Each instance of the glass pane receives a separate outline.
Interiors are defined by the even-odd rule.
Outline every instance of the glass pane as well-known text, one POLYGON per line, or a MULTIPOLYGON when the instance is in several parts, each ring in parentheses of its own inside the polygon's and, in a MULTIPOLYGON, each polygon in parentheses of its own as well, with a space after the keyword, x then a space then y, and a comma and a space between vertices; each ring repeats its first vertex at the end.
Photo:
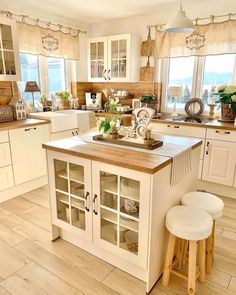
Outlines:
POLYGON ((0 49, 0 74, 4 74, 3 61, 2 56, 2 52, 0 49))
POLYGON ((71 224, 74 226, 83 230, 85 230, 85 213, 84 211, 74 207, 72 203, 71 212, 71 224))
POLYGON ((101 204, 102 206, 116 210, 117 210, 117 195, 109 193, 110 192, 103 191, 101 195, 101 204))
MULTIPOLYGON (((178 58, 170 58, 169 69, 169 81, 168 86, 180 86, 182 85, 184 89, 184 95, 180 97, 176 98, 176 104, 177 108, 182 109, 184 108, 185 104, 191 97, 192 85, 193 77, 194 61, 194 57, 180 57, 178 58)), ((173 108, 174 101, 172 96, 168 96, 167 103, 167 107, 169 108, 173 108)))
POLYGON ((114 78, 118 78, 118 60, 112 60, 111 65, 111 77, 114 78))
POLYGON ((126 77, 126 60, 119 60, 119 77, 124 78, 126 77))
POLYGON ((228 85, 232 84, 233 80, 233 74, 235 62, 235 54, 224 54, 226 55, 206 56, 205 59, 205 64, 202 89, 201 95, 203 100, 205 104, 214 102, 216 98, 214 95, 220 85, 228 85))
POLYGON ((101 239, 105 240, 112 244, 117 245, 117 225, 116 225, 113 223, 103 219, 101 219, 101 239))
POLYGON ((91 73, 91 78, 97 78, 98 76, 98 62, 94 61, 91 61, 90 69, 91 73))
POLYGON ((63 161, 58 160, 54 160, 55 178, 55 183, 56 189, 58 189, 64 192, 68 192, 68 178, 67 167, 67 163, 63 161))
POLYGON ((69 164, 69 170, 70 180, 84 184, 84 167, 82 166, 70 163, 69 164))
POLYGON ((101 195, 103 195, 105 193, 109 193, 113 195, 117 195, 118 189, 117 184, 118 186, 118 179, 117 175, 112 174, 101 171, 100 173, 100 177, 101 195))
POLYGON ((55 94, 55 92, 60 91, 64 91, 65 89, 65 63, 63 58, 55 58, 49 57, 51 58, 47 58, 48 72, 49 94, 55 94))
POLYGON ((12 35, 11 26, 7 25, 1 25, 2 40, 3 46, 4 49, 13 50, 13 44, 12 35))
POLYGON ((67 195, 57 192, 56 191, 57 207, 57 215, 58 219, 62 220, 68 223, 70 223, 70 218, 69 201, 69 197, 67 195))
MULTIPOLYGON (((18 86, 22 96, 23 97, 27 100, 31 100, 32 98, 32 94, 27 92, 28 93, 24 92, 25 86, 26 81, 36 81, 40 89, 39 72, 38 57, 37 55, 27 54, 20 54, 21 71, 22 75, 22 81, 18 82, 18 86)), ((34 97, 36 100, 40 98, 40 92, 36 92, 35 94, 34 92, 34 97)))
POLYGON ((127 228, 120 227, 120 247, 127 251, 132 252, 132 253, 137 255, 138 253, 138 233, 134 231, 130 230, 125 229, 127 228))
POLYGON ((126 58, 127 56, 127 49, 126 40, 120 40, 119 43, 119 58, 126 58))
POLYGON ((104 62, 99 61, 98 64, 98 76, 99 78, 103 78, 104 74, 104 62))
POLYGON ((97 43, 91 43, 90 46, 90 60, 94 60, 97 59, 96 51, 97 43))
POLYGON ((103 61, 104 57, 104 43, 102 42, 98 42, 98 46, 97 44, 98 48, 98 59, 102 59, 103 61))
POLYGON ((129 178, 123 177, 121 177, 120 184, 120 193, 121 197, 129 198, 130 199, 135 201, 139 201, 140 197, 140 182, 129 178))
POLYGON ((118 54, 118 41, 111 41, 111 58, 113 59, 117 59, 119 57, 118 54))
POLYGON ((4 51, 5 68, 6 74, 7 75, 15 75, 16 73, 15 65, 14 52, 8 51, 4 51))

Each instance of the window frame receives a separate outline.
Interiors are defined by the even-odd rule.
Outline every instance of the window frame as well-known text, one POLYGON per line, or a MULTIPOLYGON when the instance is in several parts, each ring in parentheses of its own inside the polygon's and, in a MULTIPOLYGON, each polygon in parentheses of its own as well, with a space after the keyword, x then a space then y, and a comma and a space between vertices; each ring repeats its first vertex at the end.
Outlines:
MULTIPOLYGON (((35 55, 38 57, 38 63, 39 83, 40 93, 45 95, 50 96, 49 88, 48 69, 47 57, 46 57, 42 55, 26 53, 27 52, 20 52, 20 54, 24 54, 35 55)), ((77 76, 76 67, 77 66, 76 61, 72 60, 68 60, 64 59, 64 64, 65 84, 65 90, 69 89, 70 93, 71 91, 71 82, 76 79, 77 76)))
MULTIPOLYGON (((202 98, 201 97, 202 88, 204 79, 205 60, 205 56, 194 56, 194 65, 193 72, 192 87, 192 91, 191 98, 198 97, 202 98)), ((161 65, 159 73, 160 75, 160 80, 162 83, 162 99, 161 110, 162 112, 171 113, 173 110, 173 108, 167 107, 167 93, 169 81, 169 68, 170 58, 165 58, 161 60, 161 65)), ((232 84, 236 84, 236 53, 235 55, 233 73, 232 84)), ((180 114, 185 114, 184 108, 177 108, 177 112, 180 114)), ((210 111, 206 107, 203 114, 206 114, 210 111)))

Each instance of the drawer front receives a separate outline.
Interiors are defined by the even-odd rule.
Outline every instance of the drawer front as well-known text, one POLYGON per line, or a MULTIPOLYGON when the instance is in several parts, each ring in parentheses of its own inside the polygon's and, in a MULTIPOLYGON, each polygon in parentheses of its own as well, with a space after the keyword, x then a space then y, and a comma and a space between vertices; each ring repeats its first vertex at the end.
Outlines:
POLYGON ((153 132, 156 133, 163 133, 167 134, 183 136, 194 137, 205 138, 205 136, 206 128, 197 127, 185 126, 176 124, 172 124, 172 122, 170 123, 163 124, 157 123, 152 123, 151 126, 153 132))
POLYGON ((236 131, 220 129, 212 129, 208 128, 207 131, 207 135, 206 137, 210 139, 215 139, 219 140, 228 141, 236 142, 236 131))
POLYGON ((0 167, 2 167, 6 166, 11 165, 11 160, 10 147, 8 142, 4 143, 0 143, 0 167))
POLYGON ((9 188, 14 186, 13 174, 12 167, 13 166, 5 166, 7 167, 0 168, 0 191, 2 191, 9 188))
POLYGON ((0 143, 7 142, 9 141, 8 132, 9 131, 0 131, 0 143))

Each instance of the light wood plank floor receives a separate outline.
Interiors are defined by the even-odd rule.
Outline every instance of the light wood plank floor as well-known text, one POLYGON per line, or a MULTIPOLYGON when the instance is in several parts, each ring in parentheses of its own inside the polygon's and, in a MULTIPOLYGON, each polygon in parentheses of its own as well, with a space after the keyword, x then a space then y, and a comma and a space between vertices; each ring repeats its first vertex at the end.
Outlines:
MULTIPOLYGON (((144 283, 122 271, 84 251, 62 240, 51 244, 50 237, 50 223, 49 204, 47 187, 43 187, 36 190, 0 204, 0 295, 10 294, 17 295, 40 295, 44 294, 63 295, 83 294, 88 295, 145 295, 144 283)), ((224 198, 225 206, 224 215, 217 223, 215 247, 215 257, 214 268, 211 274, 207 276, 206 284, 197 283, 197 295, 236 295, 236 200, 224 198)), ((187 293, 186 282, 172 274, 169 286, 164 288, 159 281, 150 294, 155 295, 183 295, 187 293)))

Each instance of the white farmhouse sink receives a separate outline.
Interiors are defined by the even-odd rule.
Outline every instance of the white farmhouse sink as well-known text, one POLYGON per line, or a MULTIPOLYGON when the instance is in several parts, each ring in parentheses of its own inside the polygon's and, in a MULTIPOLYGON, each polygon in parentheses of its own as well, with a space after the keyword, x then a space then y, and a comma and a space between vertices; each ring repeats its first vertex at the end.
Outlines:
POLYGON ((78 123, 77 122, 77 113, 73 112, 69 112, 74 110, 69 110, 67 111, 47 112, 43 112, 31 113, 30 112, 29 117, 33 118, 44 119, 51 121, 51 133, 63 131, 72 129, 77 128, 78 123))

